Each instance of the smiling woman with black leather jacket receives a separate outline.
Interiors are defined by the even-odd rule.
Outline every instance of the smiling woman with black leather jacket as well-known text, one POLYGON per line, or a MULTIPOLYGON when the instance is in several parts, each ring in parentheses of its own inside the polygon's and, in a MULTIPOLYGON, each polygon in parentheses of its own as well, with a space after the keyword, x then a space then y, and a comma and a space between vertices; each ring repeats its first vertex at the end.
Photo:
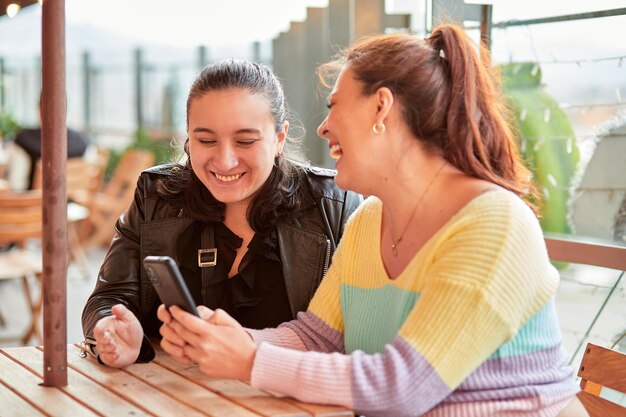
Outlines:
POLYGON ((279 82, 266 66, 248 62, 228 60, 206 67, 192 85, 187 104, 188 138, 184 149, 189 157, 185 165, 163 165, 144 171, 138 181, 134 201, 116 223, 116 233, 98 275, 96 286, 83 311, 83 331, 104 364, 116 367, 153 359, 154 353, 148 338, 158 336, 159 322, 155 315, 160 302, 142 266, 142 260, 149 255, 170 256, 176 261, 195 301, 212 309, 222 308, 249 328, 272 327, 296 317, 297 313, 305 310, 328 266, 348 218, 362 200, 359 195, 339 189, 333 181, 334 171, 301 165, 283 156, 288 127, 285 119, 284 96, 279 82), (206 249, 217 249, 216 265, 202 259, 206 249))

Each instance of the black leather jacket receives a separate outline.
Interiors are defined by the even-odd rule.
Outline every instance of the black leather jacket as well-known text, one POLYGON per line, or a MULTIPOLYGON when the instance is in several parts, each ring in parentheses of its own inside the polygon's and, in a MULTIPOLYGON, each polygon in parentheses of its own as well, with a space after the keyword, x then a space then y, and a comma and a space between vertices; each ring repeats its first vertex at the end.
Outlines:
MULTIPOLYGON (((120 303, 129 308, 142 322, 155 315, 154 307, 157 296, 142 265, 143 257, 150 255, 167 255, 177 261, 177 249, 180 234, 196 221, 185 215, 183 209, 163 200, 156 191, 155 182, 171 169, 171 165, 164 165, 145 170, 139 178, 133 202, 117 221, 115 227, 116 232, 99 272, 96 287, 86 303, 82 316, 83 332, 90 339, 95 323, 101 318, 111 314, 110 310, 113 305, 120 303)), ((291 310, 294 318, 298 312, 305 310, 328 267, 332 256, 343 233, 346 220, 362 201, 361 195, 339 189, 333 179, 334 171, 313 167, 306 167, 304 182, 310 197, 301 210, 279 220, 276 229, 284 279, 291 310)), ((145 337, 139 361, 152 360, 154 353, 145 337)), ((202 235, 212 237, 213 225, 196 223, 198 227, 203 227, 202 235)), ((206 268, 201 268, 201 273, 206 274, 206 268)))

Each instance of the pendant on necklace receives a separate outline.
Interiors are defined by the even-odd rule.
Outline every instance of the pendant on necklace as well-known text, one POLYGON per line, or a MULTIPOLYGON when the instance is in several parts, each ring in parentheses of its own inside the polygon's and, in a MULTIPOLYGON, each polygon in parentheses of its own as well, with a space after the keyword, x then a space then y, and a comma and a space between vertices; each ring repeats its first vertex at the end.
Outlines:
POLYGON ((398 250, 396 244, 392 244, 391 247, 393 256, 396 257, 397 257, 398 253, 398 250))

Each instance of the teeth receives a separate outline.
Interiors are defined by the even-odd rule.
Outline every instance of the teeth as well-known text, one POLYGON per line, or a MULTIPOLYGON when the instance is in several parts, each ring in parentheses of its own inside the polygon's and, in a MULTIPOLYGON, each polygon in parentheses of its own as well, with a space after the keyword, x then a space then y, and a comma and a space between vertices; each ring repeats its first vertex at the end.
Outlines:
POLYGON ((343 152, 341 146, 338 144, 334 144, 330 149, 330 155, 332 159, 336 159, 337 160, 341 158, 343 152))
POLYGON ((214 174, 216 177, 218 179, 225 182, 230 182, 234 181, 238 179, 243 175, 242 173, 233 175, 230 175, 226 176, 215 173, 214 174))

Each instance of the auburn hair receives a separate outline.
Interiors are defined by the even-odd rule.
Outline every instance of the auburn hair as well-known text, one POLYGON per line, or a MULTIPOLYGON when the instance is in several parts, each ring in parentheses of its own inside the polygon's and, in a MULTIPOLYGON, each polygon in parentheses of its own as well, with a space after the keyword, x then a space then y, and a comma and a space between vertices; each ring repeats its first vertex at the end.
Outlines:
POLYGON ((539 198, 530 172, 523 164, 511 126, 511 113, 501 92, 499 80, 494 71, 478 55, 488 58, 488 50, 478 50, 462 29, 453 25, 445 24, 436 27, 429 38, 423 39, 411 34, 398 34, 378 35, 362 39, 341 53, 339 59, 320 67, 320 78, 324 81, 329 73, 335 73, 339 66, 348 65, 354 76, 361 84, 363 94, 370 95, 382 87, 388 87, 400 104, 403 117, 413 134, 424 146, 427 151, 438 152, 450 163, 467 175, 492 182, 515 193, 524 199, 537 216, 539 198))

